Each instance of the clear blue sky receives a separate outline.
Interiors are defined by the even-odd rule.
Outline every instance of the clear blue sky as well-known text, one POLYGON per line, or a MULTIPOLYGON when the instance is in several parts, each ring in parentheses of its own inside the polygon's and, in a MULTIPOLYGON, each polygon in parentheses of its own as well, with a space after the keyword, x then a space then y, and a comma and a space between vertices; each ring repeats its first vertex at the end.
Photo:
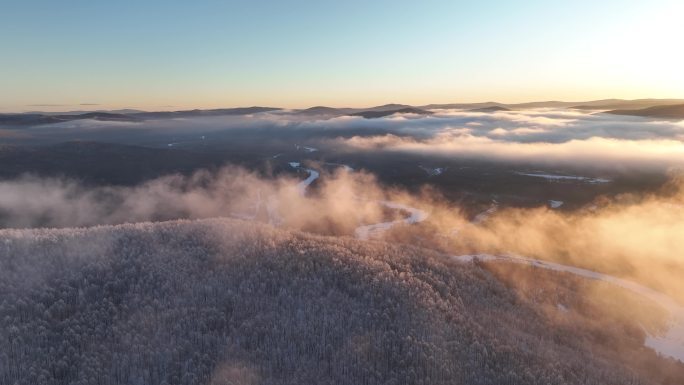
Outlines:
POLYGON ((498 100, 511 102, 528 100, 663 97, 684 97, 683 2, 678 0, 478 1, 265 1, 66 1, 0 0, 0 110, 72 109, 82 103, 93 103, 105 108, 133 107, 155 109, 260 105, 302 107, 318 104, 355 106, 390 102, 415 103, 498 100))

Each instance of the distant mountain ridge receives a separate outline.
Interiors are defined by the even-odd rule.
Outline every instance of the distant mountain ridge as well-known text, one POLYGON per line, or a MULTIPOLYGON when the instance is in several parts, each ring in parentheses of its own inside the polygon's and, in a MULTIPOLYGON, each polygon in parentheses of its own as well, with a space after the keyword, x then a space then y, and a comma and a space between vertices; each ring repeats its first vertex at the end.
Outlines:
POLYGON ((32 114, 0 114, 0 125, 15 126, 38 125, 59 123, 69 121, 90 119, 94 120, 105 121, 136 122, 142 120, 132 115, 98 112, 91 112, 74 115, 54 115, 32 114))
POLYGON ((147 112, 118 113, 106 112, 88 112, 76 114, 60 114, 38 113, 14 114, 0 114, 0 126, 24 126, 50 124, 79 120, 84 120, 89 119, 101 121, 136 122, 154 119, 164 119, 194 117, 224 116, 235 115, 247 115, 257 113, 281 110, 280 108, 268 107, 258 107, 231 108, 203 110, 198 109, 192 110, 169 111, 147 112))
POLYGON ((339 116, 348 114, 355 111, 355 109, 349 108, 338 108, 322 106, 315 106, 309 108, 295 111, 296 114, 301 115, 305 115, 318 116, 322 115, 331 116, 339 116))
POLYGON ((306 109, 297 110, 297 113, 304 114, 335 114, 340 115, 357 113, 367 111, 386 111, 397 110, 407 108, 413 108, 425 110, 446 109, 457 109, 484 112, 537 108, 570 108, 584 110, 637 109, 663 105, 669 105, 684 104, 684 99, 636 99, 632 100, 618 99, 602 99, 598 100, 571 102, 565 101, 542 101, 518 103, 504 103, 492 101, 486 102, 464 103, 450 103, 419 105, 410 105, 393 103, 369 108, 339 108, 324 106, 317 106, 306 109))
POLYGON ((469 111, 474 112, 494 112, 511 111, 511 109, 505 107, 499 106, 493 106, 489 107, 479 108, 469 110, 469 111))
POLYGON ((684 99, 637 99, 633 100, 615 99, 603 99, 599 100, 576 102, 554 101, 545 101, 518 103, 505 103, 493 102, 471 103, 430 104, 417 107, 427 109, 482 109, 496 107, 511 109, 544 108, 566 108, 598 110, 603 109, 637 109, 663 105, 684 104, 684 99))
POLYGON ((271 107, 264 107, 255 106, 251 107, 231 108, 202 110, 200 109, 175 111, 147 112, 143 112, 132 114, 132 116, 147 119, 169 118, 192 117, 224 116, 233 115, 246 115, 258 113, 282 110, 281 108, 271 107))
POLYGON ((365 114, 374 115, 382 115, 376 117, 386 116, 392 114, 383 115, 381 114, 389 112, 398 113, 395 111, 410 109, 418 110, 417 108, 409 105, 401 104, 392 103, 368 108, 339 108, 323 106, 316 106, 305 109, 297 110, 294 112, 299 115, 332 116, 330 117, 347 115, 356 116, 362 116, 365 114))
POLYGON ((590 102, 574 106, 571 108, 582 110, 635 110, 653 107, 684 104, 684 100, 678 99, 648 99, 626 100, 609 99, 609 100, 590 102))
POLYGON ((672 119, 684 119, 684 104, 679 104, 677 105, 663 105, 634 110, 617 110, 607 111, 608 114, 621 115, 634 116, 655 118, 672 119))
POLYGON ((146 120, 201 117, 246 115, 280 111, 297 115, 309 116, 336 117, 349 115, 370 118, 379 118, 399 113, 412 113, 426 115, 435 113, 431 110, 456 109, 477 112, 491 112, 537 108, 569 108, 581 110, 611 110, 607 113, 623 115, 646 116, 669 118, 679 118, 683 116, 676 107, 684 104, 684 99, 640 99, 632 100, 610 99, 581 102, 547 101, 508 104, 496 102, 432 104, 417 106, 393 103, 367 108, 339 108, 320 105, 304 109, 287 110, 277 107, 264 107, 258 106, 234 108, 181 110, 177 111, 142 111, 131 109, 104 111, 106 110, 90 111, 9 113, 0 114, 0 127, 18 127, 59 123, 69 121, 90 119, 102 121, 127 122, 137 122, 146 120))
POLYGON ((367 119, 379 118, 389 116, 396 114, 407 114, 430 115, 434 112, 412 107, 403 107, 405 108, 382 110, 370 110, 358 112, 350 114, 350 116, 359 116, 363 117, 367 119))

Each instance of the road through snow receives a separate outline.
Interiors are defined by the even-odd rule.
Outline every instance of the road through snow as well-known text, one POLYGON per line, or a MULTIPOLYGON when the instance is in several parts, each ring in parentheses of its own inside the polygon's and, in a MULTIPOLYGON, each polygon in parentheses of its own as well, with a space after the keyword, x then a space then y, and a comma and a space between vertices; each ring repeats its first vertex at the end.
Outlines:
POLYGON ((669 297, 657 291, 636 283, 593 271, 557 263, 510 255, 499 255, 479 254, 477 255, 470 255, 454 256, 453 259, 465 263, 471 262, 475 260, 523 264, 545 269, 570 273, 590 279, 606 282, 639 294, 655 302, 670 312, 671 316, 669 328, 663 335, 652 335, 648 333, 644 345, 663 355, 684 362, 684 307, 669 297))

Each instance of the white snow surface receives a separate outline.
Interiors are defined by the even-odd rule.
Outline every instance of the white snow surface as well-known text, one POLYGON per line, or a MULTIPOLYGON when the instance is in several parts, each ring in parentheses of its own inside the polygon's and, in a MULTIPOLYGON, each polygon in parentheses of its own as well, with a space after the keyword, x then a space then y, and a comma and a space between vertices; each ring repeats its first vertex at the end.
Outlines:
POLYGON ((465 263, 473 262, 474 260, 503 262, 532 265, 536 267, 550 270, 566 272, 590 279, 606 282, 639 294, 658 304, 670 312, 670 318, 669 329, 662 335, 653 335, 647 332, 647 337, 644 345, 656 351, 658 354, 684 362, 684 307, 666 295, 637 283, 585 269, 513 255, 500 255, 479 254, 471 255, 452 256, 454 260, 465 263))

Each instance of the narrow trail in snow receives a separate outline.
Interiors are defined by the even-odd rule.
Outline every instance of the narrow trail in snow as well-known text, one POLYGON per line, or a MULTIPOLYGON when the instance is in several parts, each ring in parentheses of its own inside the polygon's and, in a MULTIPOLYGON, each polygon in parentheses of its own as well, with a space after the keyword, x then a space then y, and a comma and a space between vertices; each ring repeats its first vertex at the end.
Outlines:
POLYGON ((660 354, 684 362, 684 307, 665 294, 634 282, 622 279, 605 274, 571 266, 519 256, 479 254, 480 255, 465 255, 451 257, 459 262, 468 263, 478 260, 483 261, 523 264, 554 271, 566 272, 589 279, 606 282, 641 295, 656 303, 669 311, 671 316, 669 328, 663 335, 652 335, 648 333, 644 345, 654 350, 660 354))

